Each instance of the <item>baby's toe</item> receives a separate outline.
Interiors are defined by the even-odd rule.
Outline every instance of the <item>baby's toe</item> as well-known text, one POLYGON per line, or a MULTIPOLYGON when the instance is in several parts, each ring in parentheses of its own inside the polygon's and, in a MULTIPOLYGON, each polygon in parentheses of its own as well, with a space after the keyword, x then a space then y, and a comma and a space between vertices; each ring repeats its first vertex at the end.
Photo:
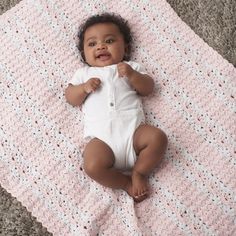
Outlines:
POLYGON ((135 202, 140 202, 147 198, 148 197, 148 193, 145 189, 145 191, 141 190, 139 191, 137 191, 135 195, 134 193, 134 198, 135 202))
POLYGON ((135 196, 134 199, 135 202, 140 202, 146 199, 147 198, 147 194, 143 194, 145 195, 135 196))

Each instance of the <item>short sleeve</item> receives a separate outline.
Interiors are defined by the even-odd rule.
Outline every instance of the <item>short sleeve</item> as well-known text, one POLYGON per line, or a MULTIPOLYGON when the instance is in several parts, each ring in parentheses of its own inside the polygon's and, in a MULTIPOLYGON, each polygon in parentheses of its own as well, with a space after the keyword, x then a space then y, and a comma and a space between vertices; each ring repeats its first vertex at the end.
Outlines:
POLYGON ((128 64, 135 70, 142 74, 147 74, 147 73, 145 69, 142 65, 138 63, 133 61, 129 61, 128 64))
POLYGON ((76 85, 80 85, 78 84, 84 83, 84 72, 85 74, 84 68, 79 68, 74 74, 70 81, 69 80, 69 84, 76 85))

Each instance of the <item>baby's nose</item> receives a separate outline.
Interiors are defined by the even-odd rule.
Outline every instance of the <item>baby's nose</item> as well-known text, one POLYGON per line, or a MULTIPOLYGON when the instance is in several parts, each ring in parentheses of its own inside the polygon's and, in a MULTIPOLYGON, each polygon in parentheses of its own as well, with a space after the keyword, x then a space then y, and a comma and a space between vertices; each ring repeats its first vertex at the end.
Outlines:
POLYGON ((97 48, 98 50, 107 49, 107 48, 106 44, 102 42, 103 43, 99 43, 97 48))

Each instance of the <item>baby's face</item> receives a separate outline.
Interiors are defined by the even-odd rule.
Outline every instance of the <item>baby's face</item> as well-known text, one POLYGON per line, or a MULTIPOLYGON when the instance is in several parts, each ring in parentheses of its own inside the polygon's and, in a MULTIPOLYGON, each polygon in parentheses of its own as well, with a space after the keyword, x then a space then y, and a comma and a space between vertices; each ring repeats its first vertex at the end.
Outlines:
POLYGON ((118 28, 115 24, 111 23, 98 23, 88 28, 85 33, 84 38, 84 53, 86 62, 91 66, 102 67, 110 65, 117 64, 123 60, 125 53, 127 47, 126 47, 123 36, 118 28))

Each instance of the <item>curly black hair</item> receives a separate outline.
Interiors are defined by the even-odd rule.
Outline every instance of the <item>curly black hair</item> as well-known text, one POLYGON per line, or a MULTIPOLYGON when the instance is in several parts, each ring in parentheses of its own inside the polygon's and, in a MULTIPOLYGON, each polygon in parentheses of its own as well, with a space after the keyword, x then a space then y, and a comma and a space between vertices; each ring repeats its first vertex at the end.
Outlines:
POLYGON ((85 21, 80 27, 80 29, 78 35, 79 40, 78 47, 79 50, 84 63, 86 63, 84 52, 84 36, 87 29, 92 26, 99 23, 112 23, 116 25, 119 29, 122 35, 127 46, 127 50, 123 59, 123 60, 130 61, 131 51, 132 36, 130 28, 127 21, 122 18, 121 16, 114 13, 101 13, 103 14, 99 14, 92 16, 85 21))

